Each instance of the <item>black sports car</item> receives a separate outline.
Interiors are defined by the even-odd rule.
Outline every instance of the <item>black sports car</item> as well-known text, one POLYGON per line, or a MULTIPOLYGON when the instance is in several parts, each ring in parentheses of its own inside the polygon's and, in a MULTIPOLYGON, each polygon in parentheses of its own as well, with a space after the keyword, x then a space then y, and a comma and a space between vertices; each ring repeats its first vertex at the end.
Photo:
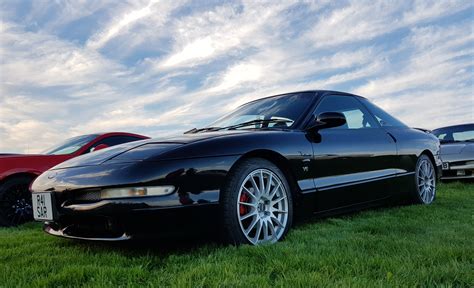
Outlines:
POLYGON ((72 238, 102 240, 123 240, 152 234, 159 235, 196 229, 203 231, 204 227, 217 227, 226 240, 234 244, 248 243, 256 245, 281 240, 288 231, 295 215, 330 214, 396 201, 402 198, 410 199, 413 203, 430 204, 435 199, 437 174, 441 164, 438 139, 433 135, 408 127, 362 97, 334 91, 305 91, 263 98, 244 105, 205 128, 193 129, 175 138, 147 140, 120 145, 64 162, 41 175, 32 185, 34 212, 35 219, 46 222, 44 228, 47 233, 72 238))
POLYGON ((442 173, 441 180, 468 179, 474 179, 474 124, 464 124, 462 125, 458 125, 440 128, 433 130, 432 133, 439 138, 441 145, 441 158, 443 163, 442 168, 442 173))

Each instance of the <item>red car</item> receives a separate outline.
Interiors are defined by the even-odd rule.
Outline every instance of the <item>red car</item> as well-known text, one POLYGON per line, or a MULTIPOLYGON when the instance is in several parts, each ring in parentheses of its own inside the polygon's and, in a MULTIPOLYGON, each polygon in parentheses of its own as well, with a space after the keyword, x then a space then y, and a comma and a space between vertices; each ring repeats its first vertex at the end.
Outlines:
POLYGON ((58 145, 47 150, 41 154, 0 154, 0 226, 13 226, 23 223, 32 219, 31 196, 29 192, 29 187, 33 180, 43 172, 56 165, 67 160, 87 153, 123 143, 146 139, 150 138, 145 136, 136 134, 117 132, 105 133, 84 135, 71 138, 58 145))

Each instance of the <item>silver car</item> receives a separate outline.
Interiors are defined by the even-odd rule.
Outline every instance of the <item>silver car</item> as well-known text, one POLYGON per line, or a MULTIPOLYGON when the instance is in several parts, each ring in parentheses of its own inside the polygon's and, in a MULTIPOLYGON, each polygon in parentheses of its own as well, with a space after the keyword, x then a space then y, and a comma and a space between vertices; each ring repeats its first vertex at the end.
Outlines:
POLYGON ((445 180, 462 179, 474 179, 474 123, 466 124, 439 128, 432 131, 433 134, 440 140, 441 146, 441 158, 443 162, 442 169, 442 175, 441 179, 445 180))

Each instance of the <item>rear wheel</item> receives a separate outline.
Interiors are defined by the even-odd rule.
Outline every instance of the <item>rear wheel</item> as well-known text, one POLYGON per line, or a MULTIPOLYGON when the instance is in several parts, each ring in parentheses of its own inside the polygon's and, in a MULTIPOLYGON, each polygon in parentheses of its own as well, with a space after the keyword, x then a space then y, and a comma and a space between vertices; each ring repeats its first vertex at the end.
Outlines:
POLYGON ((9 179, 0 186, 0 226, 16 226, 24 223, 33 220, 32 212, 31 195, 29 188, 33 178, 28 176, 20 176, 9 179))
POLYGON ((428 156, 423 154, 419 158, 417 162, 415 173, 416 192, 412 198, 413 202, 417 204, 430 204, 434 201, 436 194, 436 175, 434 166, 431 160, 428 156))
POLYGON ((229 181, 223 191, 221 199, 223 218, 223 231, 228 242, 235 244, 250 244, 257 245, 276 242, 282 239, 291 227, 293 212, 291 191, 285 176, 277 166, 270 162, 263 159, 254 158, 241 161, 229 176, 229 181))

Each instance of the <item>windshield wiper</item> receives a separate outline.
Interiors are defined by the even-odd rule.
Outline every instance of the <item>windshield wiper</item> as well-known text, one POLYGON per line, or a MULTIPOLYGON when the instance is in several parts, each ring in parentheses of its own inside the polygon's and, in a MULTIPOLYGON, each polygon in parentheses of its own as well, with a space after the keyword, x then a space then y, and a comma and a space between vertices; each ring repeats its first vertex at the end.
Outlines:
POLYGON ((222 127, 206 127, 202 128, 198 128, 200 129, 194 128, 183 133, 184 134, 190 134, 197 133, 205 131, 216 131, 220 129, 222 129, 222 127))
POLYGON ((293 122, 292 120, 276 119, 255 119, 257 120, 253 120, 237 124, 221 128, 221 129, 218 130, 223 130, 225 129, 230 130, 248 126, 250 125, 268 123, 282 123, 293 122))
POLYGON ((255 124, 270 123, 282 123, 293 122, 292 120, 276 119, 255 119, 257 120, 253 120, 241 123, 228 126, 224 127, 207 127, 198 129, 194 128, 190 130, 185 132, 184 134, 197 133, 207 131, 208 131, 230 130, 244 127, 255 124))

